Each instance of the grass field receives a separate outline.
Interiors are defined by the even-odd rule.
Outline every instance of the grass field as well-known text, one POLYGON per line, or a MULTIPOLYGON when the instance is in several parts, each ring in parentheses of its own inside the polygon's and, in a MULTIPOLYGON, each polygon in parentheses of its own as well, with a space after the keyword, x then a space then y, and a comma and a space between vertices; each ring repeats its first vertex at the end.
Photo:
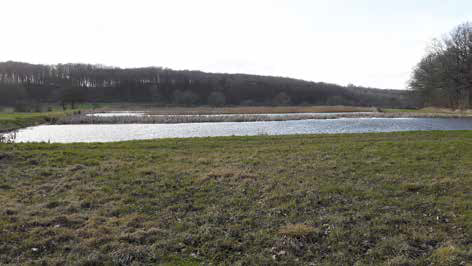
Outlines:
POLYGON ((60 118, 65 117, 72 114, 87 110, 91 111, 102 106, 108 106, 103 104, 96 104, 85 103, 77 105, 77 109, 68 109, 64 111, 61 106, 56 104, 50 105, 45 105, 43 109, 49 108, 51 110, 48 112, 14 112, 14 109, 10 107, 4 107, 0 106, 0 133, 5 132, 11 131, 31 126, 42 124, 53 124, 60 118))
POLYGON ((275 264, 298 265, 472 265, 472 132, 454 132, 421 132, 374 134, 236 137, 142 141, 104 144, 0 144, 0 264, 35 264, 122 265, 157 264, 182 265, 213 264, 270 265, 275 264))

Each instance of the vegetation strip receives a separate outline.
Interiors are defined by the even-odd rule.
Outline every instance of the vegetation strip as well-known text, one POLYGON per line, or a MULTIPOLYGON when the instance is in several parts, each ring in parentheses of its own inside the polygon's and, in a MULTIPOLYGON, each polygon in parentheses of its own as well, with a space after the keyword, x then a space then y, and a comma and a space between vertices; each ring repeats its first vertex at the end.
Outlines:
POLYGON ((83 114, 63 117, 57 120, 56 124, 129 124, 133 123, 154 124, 179 123, 191 123, 214 122, 245 122, 268 121, 308 120, 311 119, 326 119, 349 118, 461 118, 472 117, 472 114, 456 114, 438 113, 434 114, 430 113, 383 113, 373 112, 371 113, 350 113, 328 114, 298 114, 282 116, 274 116, 262 114, 216 115, 218 116, 206 115, 155 115, 133 116, 94 116, 83 114))
POLYGON ((15 130, 26 127, 31 126, 48 123, 49 124, 54 124, 59 118, 68 114, 72 114, 72 112, 68 113, 64 112, 51 112, 47 113, 0 113, 0 133, 7 132, 15 130))
POLYGON ((257 265, 280 264, 310 264, 351 265, 355 264, 392 265, 463 265, 472 260, 472 198, 470 192, 472 182, 472 131, 336 135, 273 136, 176 139, 99 144, 50 145, 46 144, 0 144, 0 254, 0 264, 65 264, 69 262, 85 265, 118 264, 236 264, 257 265))

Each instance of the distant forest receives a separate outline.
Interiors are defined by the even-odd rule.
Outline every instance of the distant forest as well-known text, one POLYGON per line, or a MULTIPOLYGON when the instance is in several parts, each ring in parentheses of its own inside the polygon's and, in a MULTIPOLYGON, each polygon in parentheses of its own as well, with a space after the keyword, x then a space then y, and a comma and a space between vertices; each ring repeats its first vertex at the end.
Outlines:
POLYGON ((346 87, 322 82, 311 82, 289 78, 238 74, 205 73, 198 71, 179 71, 157 67, 124 69, 99 65, 77 64, 39 65, 9 61, 0 63, 0 106, 32 106, 49 103, 60 103, 64 106, 73 106, 81 102, 143 102, 159 105, 179 105, 184 106, 207 105, 213 106, 242 105, 338 105, 410 108, 416 107, 416 102, 411 92, 396 90, 383 90, 350 85, 346 87))

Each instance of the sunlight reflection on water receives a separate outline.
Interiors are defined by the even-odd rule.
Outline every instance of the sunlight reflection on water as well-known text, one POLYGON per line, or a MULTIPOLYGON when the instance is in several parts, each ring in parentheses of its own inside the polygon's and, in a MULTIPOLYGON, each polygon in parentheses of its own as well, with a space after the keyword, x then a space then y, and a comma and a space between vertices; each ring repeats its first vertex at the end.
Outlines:
POLYGON ((62 143, 85 142, 108 142, 165 138, 211 137, 218 136, 281 135, 304 134, 364 133, 373 132, 392 132, 426 130, 472 130, 472 119, 462 118, 458 119, 444 118, 341 118, 337 119, 302 120, 292 121, 250 122, 187 123, 175 124, 104 124, 96 125, 92 124, 84 125, 46 125, 31 127, 17 131, 15 142, 43 142, 62 143))

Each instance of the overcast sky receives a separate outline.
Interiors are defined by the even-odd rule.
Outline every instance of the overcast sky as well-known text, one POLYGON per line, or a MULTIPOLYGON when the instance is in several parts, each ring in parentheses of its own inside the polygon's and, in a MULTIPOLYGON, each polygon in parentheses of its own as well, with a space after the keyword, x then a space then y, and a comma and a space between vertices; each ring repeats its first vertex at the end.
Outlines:
POLYGON ((67 63, 94 63, 123 67, 161 66, 176 69, 188 69, 215 72, 245 73, 282 76, 335 83, 345 85, 349 83, 380 88, 404 89, 413 67, 424 54, 432 39, 443 35, 460 23, 471 20, 472 0, 466 0, 307 0, 130 0, 126 1, 114 0, 6 0, 0 2, 0 22, 2 33, 0 44, 0 61, 10 60, 44 64, 67 63))

